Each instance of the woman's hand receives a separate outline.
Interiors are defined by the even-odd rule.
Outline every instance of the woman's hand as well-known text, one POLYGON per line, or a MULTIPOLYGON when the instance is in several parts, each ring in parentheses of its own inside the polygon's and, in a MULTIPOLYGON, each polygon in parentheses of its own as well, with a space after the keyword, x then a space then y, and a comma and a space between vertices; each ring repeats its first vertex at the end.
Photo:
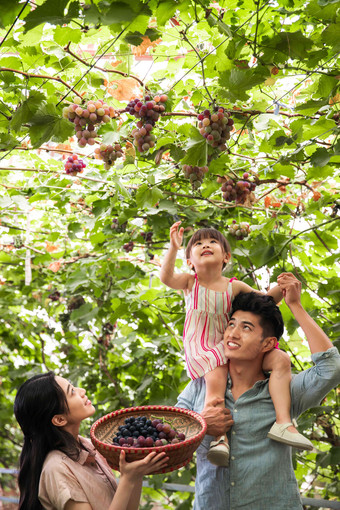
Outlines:
POLYGON ((130 479, 136 479, 141 478, 145 475, 151 474, 152 472, 157 471, 165 467, 169 459, 164 452, 157 454, 153 452, 149 454, 143 459, 137 461, 129 462, 126 461, 126 455, 124 450, 122 450, 120 456, 120 460, 119 464, 121 476, 124 476, 130 479))

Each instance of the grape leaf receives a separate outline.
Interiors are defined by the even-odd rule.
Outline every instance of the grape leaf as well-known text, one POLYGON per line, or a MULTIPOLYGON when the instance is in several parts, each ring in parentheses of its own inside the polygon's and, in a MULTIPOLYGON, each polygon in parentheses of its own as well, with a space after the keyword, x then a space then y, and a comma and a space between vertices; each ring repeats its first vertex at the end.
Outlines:
POLYGON ((325 148, 318 148, 313 154, 311 158, 311 162, 314 167, 321 167, 325 166, 328 162, 331 156, 330 152, 325 148))
POLYGON ((43 101, 47 100, 46 99, 43 93, 39 92, 40 91, 31 90, 28 98, 16 111, 13 115, 10 125, 11 129, 18 130, 22 124, 29 122, 32 118, 35 115, 36 111, 43 101))
POLYGON ((31 126, 29 131, 31 139, 32 145, 35 148, 40 147, 45 142, 49 140, 60 142, 65 140, 74 133, 74 129, 70 122, 61 117, 55 106, 50 103, 42 106, 30 121, 31 126))
POLYGON ((16 17, 22 9, 23 5, 18 3, 11 0, 0 0, 0 28, 4 28, 8 26, 14 22, 16 17))

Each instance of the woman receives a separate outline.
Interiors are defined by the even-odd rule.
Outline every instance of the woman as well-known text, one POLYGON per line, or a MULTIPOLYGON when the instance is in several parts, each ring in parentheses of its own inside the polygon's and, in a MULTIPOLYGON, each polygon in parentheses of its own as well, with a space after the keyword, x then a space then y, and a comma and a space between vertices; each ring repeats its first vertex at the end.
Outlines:
POLYGON ((106 461, 94 448, 90 440, 79 437, 80 422, 94 414, 95 408, 87 397, 85 390, 75 387, 65 379, 55 375, 52 371, 29 378, 19 389, 15 398, 14 411, 17 420, 24 434, 24 443, 20 458, 19 484, 20 494, 19 510, 138 510, 141 492, 143 476, 164 467, 168 460, 164 453, 160 454, 151 453, 143 460, 127 463, 123 451, 120 456, 120 480, 118 486, 106 461))

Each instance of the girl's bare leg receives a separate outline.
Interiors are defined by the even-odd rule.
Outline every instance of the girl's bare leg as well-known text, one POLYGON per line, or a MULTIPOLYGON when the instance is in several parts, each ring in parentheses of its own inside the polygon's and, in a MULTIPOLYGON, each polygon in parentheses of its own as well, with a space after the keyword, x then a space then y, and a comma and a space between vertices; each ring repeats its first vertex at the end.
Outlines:
POLYGON ((291 403, 290 387, 291 377, 291 364, 289 356, 279 349, 274 349, 265 355, 263 362, 263 371, 272 371, 269 380, 269 391, 276 413, 276 422, 271 429, 268 436, 272 439, 288 444, 297 448, 306 449, 312 449, 313 445, 309 440, 299 433, 295 426, 291 422, 291 413, 290 415, 291 403))
MULTIPOLYGON (((213 371, 209 372, 205 375, 206 391, 205 402, 204 407, 207 407, 214 402, 214 405, 218 407, 225 408, 225 395, 227 383, 228 369, 226 364, 215 368, 213 371), (216 404, 216 398, 220 399, 222 401, 216 404)), ((227 466, 229 462, 229 448, 227 436, 223 435, 215 438, 215 441, 211 441, 210 449, 207 455, 208 460, 214 464, 221 466, 227 466)))

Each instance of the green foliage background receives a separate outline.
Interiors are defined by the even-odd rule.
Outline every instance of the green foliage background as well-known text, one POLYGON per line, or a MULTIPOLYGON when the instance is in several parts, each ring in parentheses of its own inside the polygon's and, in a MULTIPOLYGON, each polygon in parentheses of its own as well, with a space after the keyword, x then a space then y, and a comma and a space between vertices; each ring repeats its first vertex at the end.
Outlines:
MULTIPOLYGON (((52 369, 87 389, 97 407, 96 418, 116 408, 149 403, 172 404, 187 382, 181 345, 184 316, 182 295, 163 286, 158 279, 159 264, 167 244, 170 224, 181 219, 188 235, 199 226, 212 225, 226 234, 233 219, 247 222, 253 227, 249 237, 240 242, 232 238, 233 262, 229 273, 264 291, 282 270, 291 271, 304 283, 303 305, 338 346, 339 327, 338 254, 339 240, 339 78, 339 2, 333 0, 223 1, 212 3, 206 0, 93 1, 39 0, 35 3, 0 0, 0 188, 1 227, 0 334, 0 467, 16 466, 22 437, 13 418, 12 406, 17 387, 30 375, 52 369), (72 138, 74 126, 62 117, 62 108, 77 96, 104 99, 121 112, 127 104, 111 97, 107 82, 121 79, 135 73, 133 53, 147 35, 155 45, 149 49, 151 71, 133 81, 154 93, 168 93, 167 111, 156 125, 157 145, 147 153, 136 154, 128 143, 125 158, 106 171, 90 150, 79 149, 72 138), (219 153, 207 146, 197 129, 196 114, 214 103, 229 110, 236 126, 226 152, 219 153), (246 170, 256 179, 255 202, 241 206, 223 201, 218 176, 241 177, 246 170), (182 164, 210 165, 200 189, 194 191, 180 170, 182 164), (84 156, 88 167, 78 178, 65 175, 62 160, 71 152, 84 156), (25 258, 31 261, 32 282, 25 284, 25 258), (134 250, 127 254, 122 247, 133 240, 134 250), (153 232, 147 243, 141 233, 153 232)), ((339 493, 338 397, 334 390, 321 405, 300 418, 299 429, 314 441, 319 453, 298 453, 293 458, 303 496, 333 498, 339 493)), ((193 495, 161 491, 162 481, 194 484, 195 464, 188 469, 152 479, 153 488, 145 490, 145 510, 158 500, 163 508, 191 509, 193 495)), ((286 306, 281 305, 288 332, 280 346, 291 354, 294 372, 310 366, 308 351, 286 306)), ((135 124, 130 115, 122 113, 99 131, 102 142, 120 141, 125 148, 135 124)), ((178 259, 178 270, 185 270, 184 260, 178 259)), ((6 478, 1 483, 8 487, 14 482, 6 478)))

